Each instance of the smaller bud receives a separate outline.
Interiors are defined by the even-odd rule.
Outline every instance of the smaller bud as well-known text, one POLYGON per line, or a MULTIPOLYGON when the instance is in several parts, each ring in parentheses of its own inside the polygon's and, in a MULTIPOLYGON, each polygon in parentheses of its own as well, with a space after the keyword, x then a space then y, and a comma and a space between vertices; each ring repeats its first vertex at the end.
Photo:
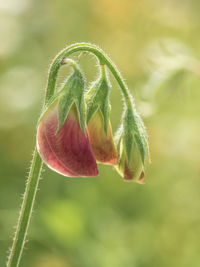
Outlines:
POLYGON ((148 149, 147 138, 145 129, 143 123, 141 119, 137 113, 133 107, 133 109, 127 108, 124 114, 121 127, 120 127, 115 136, 115 141, 117 146, 119 162, 115 169, 119 172, 119 174, 123 176, 125 181, 134 181, 143 184, 145 181, 144 163, 146 152, 148 149))
POLYGON ((114 142, 113 138, 112 129, 109 117, 110 113, 109 95, 110 91, 110 86, 104 65, 101 65, 101 73, 100 77, 91 87, 88 91, 86 96, 87 112, 87 126, 90 143, 94 154, 96 159, 100 163, 114 165, 118 163, 117 157, 117 153, 114 142))

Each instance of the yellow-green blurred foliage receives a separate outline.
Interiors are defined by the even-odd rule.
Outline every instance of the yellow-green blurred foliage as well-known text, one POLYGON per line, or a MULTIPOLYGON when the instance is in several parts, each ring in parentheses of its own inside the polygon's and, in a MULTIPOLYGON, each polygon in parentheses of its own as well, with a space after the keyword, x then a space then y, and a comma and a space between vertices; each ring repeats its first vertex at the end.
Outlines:
MULTIPOLYGON (((200 145, 200 34, 200 0, 194 0, 73 0, 0 0, 0 186, 0 266, 4 266, 14 230, 31 156, 35 142, 36 125, 43 99, 48 67, 51 60, 57 52, 68 44, 85 41, 97 44, 107 52, 122 72, 135 99, 137 107, 144 119, 149 135, 152 164, 148 165, 146 173, 147 178, 145 186, 132 183, 124 183, 122 179, 110 166, 100 166, 100 177, 87 179, 83 178, 72 179, 61 176, 45 168, 38 193, 25 251, 22 260, 21 267, 158 267, 200 267, 200 159, 199 155, 200 145)), ((119 124, 122 104, 118 86, 112 77, 113 88, 111 96, 112 106, 111 120, 115 131, 119 124)), ((80 61, 89 83, 96 78, 96 62, 90 55, 84 55, 80 61)), ((59 73, 59 82, 67 75, 69 69, 65 68, 59 73)))

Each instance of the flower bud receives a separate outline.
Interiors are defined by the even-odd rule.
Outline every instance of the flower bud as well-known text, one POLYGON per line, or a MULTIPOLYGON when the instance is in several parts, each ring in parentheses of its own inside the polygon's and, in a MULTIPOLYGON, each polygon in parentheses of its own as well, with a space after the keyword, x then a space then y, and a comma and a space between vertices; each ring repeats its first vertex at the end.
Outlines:
POLYGON ((115 141, 117 146, 119 162, 115 169, 119 172, 119 174, 123 176, 125 181, 135 181, 142 184, 145 182, 144 162, 146 151, 148 150, 147 139, 145 129, 142 120, 136 112, 134 108, 132 109, 127 108, 124 114, 122 124, 115 136, 115 141))
POLYGON ((104 65, 101 65, 102 72, 100 77, 92 86, 88 91, 86 96, 87 112, 87 126, 90 143, 94 154, 96 159, 99 163, 115 165, 118 162, 117 157, 117 152, 114 143, 113 138, 112 129, 109 117, 110 111, 109 99, 110 85, 106 74, 104 65))
POLYGON ((102 115, 99 110, 92 116, 92 117, 89 122, 87 127, 91 146, 96 159, 98 162, 106 164, 115 165, 118 163, 117 158, 117 152, 115 147, 114 144, 111 125, 110 120, 109 123, 108 128, 108 132, 106 135, 103 125, 102 119, 102 115))
POLYGON ((132 180, 140 183, 144 183, 144 174, 143 165, 140 154, 138 150, 137 146, 135 142, 133 142, 130 148, 130 159, 128 160, 127 154, 126 154, 124 146, 123 139, 121 139, 118 144, 119 150, 119 163, 117 167, 116 165, 116 170, 118 171, 121 176, 123 176, 125 181, 132 181, 132 180))
POLYGON ((37 149, 43 161, 52 169, 66 176, 76 177, 81 176, 97 176, 98 174, 97 164, 90 145, 87 131, 85 128, 85 106, 83 94, 84 94, 84 80, 81 72, 76 68, 73 74, 68 79, 58 94, 58 96, 49 106, 40 119, 37 134, 37 149))

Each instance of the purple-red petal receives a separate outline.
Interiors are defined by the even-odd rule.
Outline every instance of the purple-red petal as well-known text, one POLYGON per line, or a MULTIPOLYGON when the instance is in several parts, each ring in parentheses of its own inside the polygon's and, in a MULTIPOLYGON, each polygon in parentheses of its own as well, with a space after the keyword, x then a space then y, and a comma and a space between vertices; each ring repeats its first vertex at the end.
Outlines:
POLYGON ((78 119, 77 112, 75 104, 71 109, 65 122, 57 133, 58 120, 58 116, 57 105, 48 111, 40 121, 37 133, 37 144, 38 150, 43 160, 49 167, 57 172, 61 173, 62 175, 74 177, 83 176, 89 177, 90 176, 97 176, 98 174, 97 164, 90 145, 87 132, 84 134, 80 127, 78 119))

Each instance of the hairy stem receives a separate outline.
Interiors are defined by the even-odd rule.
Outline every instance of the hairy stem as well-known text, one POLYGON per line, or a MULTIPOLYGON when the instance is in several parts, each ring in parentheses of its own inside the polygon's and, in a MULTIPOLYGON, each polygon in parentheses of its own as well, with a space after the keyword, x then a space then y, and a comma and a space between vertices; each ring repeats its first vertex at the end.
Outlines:
POLYGON ((29 225, 32 212, 36 194, 42 167, 42 161, 36 149, 35 149, 28 178, 24 195, 21 207, 19 216, 16 230, 9 256, 7 264, 7 267, 15 267, 19 266, 20 259, 23 251, 24 245, 26 240, 27 232, 29 225))
POLYGON ((48 80, 46 92, 46 100, 45 104, 49 105, 48 104, 48 102, 54 94, 55 87, 57 74, 59 69, 63 63, 63 58, 65 58, 71 55, 76 52, 86 51, 89 52, 93 53, 99 59, 100 63, 100 64, 104 64, 108 67, 120 86, 122 92, 127 106, 131 108, 131 97, 128 88, 123 79, 119 71, 115 65, 112 61, 105 53, 103 50, 92 44, 84 43, 77 43, 79 44, 74 44, 67 47, 62 50, 54 59, 50 67, 48 80))

